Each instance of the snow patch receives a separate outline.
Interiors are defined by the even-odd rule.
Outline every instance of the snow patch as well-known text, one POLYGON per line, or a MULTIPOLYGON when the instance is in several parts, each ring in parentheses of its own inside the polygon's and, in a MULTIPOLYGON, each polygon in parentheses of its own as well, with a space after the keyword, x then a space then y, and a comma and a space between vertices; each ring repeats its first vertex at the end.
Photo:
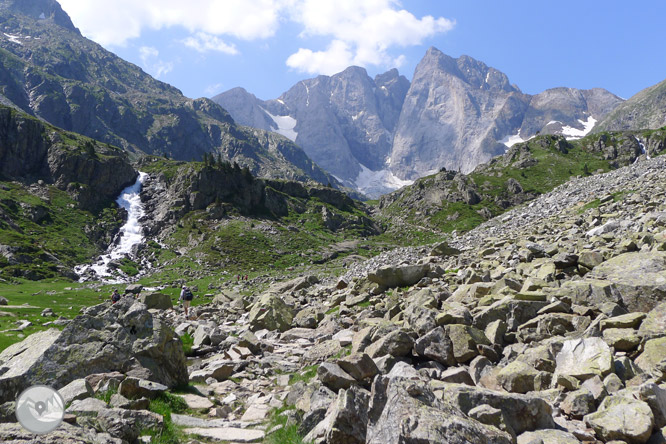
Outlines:
POLYGON ((283 100, 279 99, 277 99, 277 102, 284 105, 285 103, 283 100))
MULTIPOLYGON (((364 111, 360 111, 360 112, 353 116, 352 115, 352 120, 355 121, 361 116, 364 114, 364 111)), ((367 129, 366 132, 367 134, 367 129)))
POLYGON ((579 119, 578 122, 582 124, 584 128, 581 130, 568 126, 562 126, 562 135, 568 140, 580 139, 589 133, 597 122, 597 120, 590 115, 586 121, 579 119))
POLYGON ((8 39, 11 42, 21 45, 23 45, 23 44, 19 39, 20 37, 21 36, 4 33, 4 34, 8 39))
POLYGON ((397 177, 389 170, 385 169, 377 171, 372 171, 360 163, 361 170, 354 182, 357 189, 368 196, 373 198, 393 191, 404 186, 411 185, 415 181, 407 180, 403 180, 397 177))
POLYGON ((46 19, 45 13, 43 12, 42 12, 39 17, 39 19, 44 20, 46 19))
POLYGON ((295 142, 298 134, 294 129, 297 124, 297 120, 290 116, 277 116, 272 114, 262 107, 261 109, 268 114, 278 127, 275 132, 282 135, 295 142))
POLYGON ((500 140, 501 141, 498 142, 503 144, 509 148, 518 143, 526 142, 525 141, 518 133, 514 135, 509 135, 500 140))
POLYGON ((309 95, 310 97, 309 86, 308 88, 307 84, 303 83, 303 84, 305 87, 307 96, 306 101, 306 107, 309 107, 309 95))

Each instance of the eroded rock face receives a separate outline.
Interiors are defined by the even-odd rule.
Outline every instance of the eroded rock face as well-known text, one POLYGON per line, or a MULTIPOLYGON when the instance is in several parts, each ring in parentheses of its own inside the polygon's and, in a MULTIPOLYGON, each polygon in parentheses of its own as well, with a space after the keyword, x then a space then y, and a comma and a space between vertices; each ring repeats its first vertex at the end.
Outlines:
POLYGON ((102 304, 91 307, 75 319, 61 332, 51 330, 30 336, 23 342, 10 346, 0 354, 0 369, 6 369, 0 376, 0 398, 2 402, 15 399, 21 391, 31 385, 44 384, 59 388, 74 380, 95 373, 121 371, 171 386, 187 383, 188 379, 186 364, 181 342, 174 334, 172 328, 163 321, 149 313, 146 306, 128 297, 112 305, 102 304))

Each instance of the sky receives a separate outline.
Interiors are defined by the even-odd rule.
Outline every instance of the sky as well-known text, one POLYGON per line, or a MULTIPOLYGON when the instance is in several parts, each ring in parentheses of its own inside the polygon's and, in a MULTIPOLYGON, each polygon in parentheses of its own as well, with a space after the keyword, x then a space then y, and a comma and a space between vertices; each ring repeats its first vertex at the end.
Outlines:
POLYGON ((416 65, 432 45, 452 57, 467 55, 503 72, 525 93, 535 94, 549 88, 564 86, 583 89, 602 87, 623 98, 628 98, 643 89, 666 79, 666 58, 664 52, 663 20, 666 16, 666 3, 662 0, 635 0, 631 2, 611 0, 509 1, 485 0, 72 0, 58 0, 84 35, 157 78, 178 88, 189 98, 210 97, 239 85, 263 100, 276 98, 298 82, 321 74, 332 75, 351 65, 364 66, 371 77, 395 67, 411 81, 416 65))

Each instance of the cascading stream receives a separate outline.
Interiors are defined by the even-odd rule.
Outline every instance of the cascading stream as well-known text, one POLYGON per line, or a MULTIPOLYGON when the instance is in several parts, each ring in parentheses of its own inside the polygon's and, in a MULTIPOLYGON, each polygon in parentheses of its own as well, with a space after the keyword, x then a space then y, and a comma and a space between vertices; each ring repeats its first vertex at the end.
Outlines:
POLYGON ((82 275, 91 270, 95 272, 99 278, 107 278, 113 275, 108 265, 113 261, 118 260, 130 255, 134 246, 143 242, 144 238, 140 221, 141 217, 145 214, 140 197, 140 191, 145 180, 148 176, 147 173, 139 172, 139 176, 134 184, 124 189, 116 201, 117 204, 128 212, 128 217, 126 222, 121 228, 116 242, 110 246, 106 254, 102 255, 97 262, 91 265, 85 265, 79 266, 76 270, 77 274, 82 275))

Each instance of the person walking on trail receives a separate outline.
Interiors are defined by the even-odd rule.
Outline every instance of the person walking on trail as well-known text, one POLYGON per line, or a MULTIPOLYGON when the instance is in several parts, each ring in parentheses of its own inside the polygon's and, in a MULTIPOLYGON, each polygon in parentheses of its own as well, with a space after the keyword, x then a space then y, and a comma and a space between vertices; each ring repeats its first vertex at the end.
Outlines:
POLYGON ((114 304, 120 300, 121 296, 119 293, 117 288, 114 288, 111 296, 111 300, 112 304, 114 304))
POLYGON ((185 285, 183 285, 181 291, 180 295, 179 300, 183 301, 183 305, 186 319, 187 318, 189 318, 189 310, 190 304, 193 298, 193 295, 190 289, 185 285))

